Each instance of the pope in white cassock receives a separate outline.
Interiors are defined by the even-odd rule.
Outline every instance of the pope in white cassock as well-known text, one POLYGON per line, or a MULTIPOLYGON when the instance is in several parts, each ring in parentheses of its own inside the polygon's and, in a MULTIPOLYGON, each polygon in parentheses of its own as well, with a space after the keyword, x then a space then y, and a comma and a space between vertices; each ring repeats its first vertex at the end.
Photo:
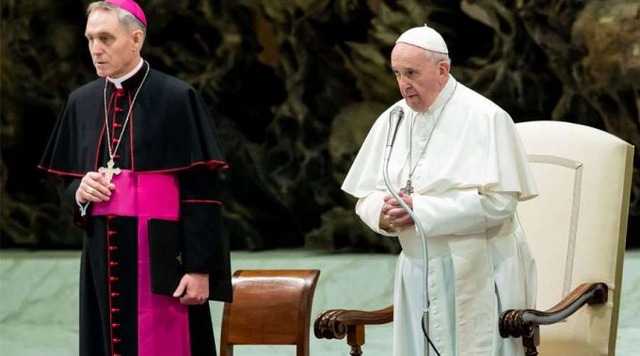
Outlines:
POLYGON ((403 98, 380 115, 367 136, 342 186, 343 190, 357 198, 356 212, 371 229, 385 236, 398 236, 403 250, 397 258, 394 300, 394 356, 437 355, 436 351, 428 343, 422 329, 424 297, 428 295, 428 335, 440 355, 523 355, 520 339, 501 339, 498 329, 498 316, 505 309, 534 307, 536 288, 535 262, 531 256, 516 214, 517 202, 536 197, 537 191, 523 147, 511 117, 494 103, 460 83, 451 75, 447 46, 440 34, 426 25, 408 30, 398 38, 391 54, 391 63, 403 98), (428 255, 425 265, 421 240, 412 218, 388 192, 383 176, 385 146, 390 126, 389 114, 395 106, 403 107, 404 113, 388 163, 389 179, 403 201, 412 209, 425 229, 428 255), (428 284, 425 292, 425 267, 428 284))

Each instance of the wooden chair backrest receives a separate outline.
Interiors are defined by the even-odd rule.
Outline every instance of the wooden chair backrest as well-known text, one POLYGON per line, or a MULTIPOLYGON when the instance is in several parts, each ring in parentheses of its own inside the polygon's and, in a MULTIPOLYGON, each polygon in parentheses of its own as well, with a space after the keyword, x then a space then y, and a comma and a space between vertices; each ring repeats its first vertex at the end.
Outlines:
POLYGON ((221 356, 233 356, 233 345, 296 345, 296 356, 305 356, 309 355, 310 318, 314 293, 320 272, 319 270, 265 270, 237 270, 233 276, 233 302, 224 304, 221 333, 221 356))

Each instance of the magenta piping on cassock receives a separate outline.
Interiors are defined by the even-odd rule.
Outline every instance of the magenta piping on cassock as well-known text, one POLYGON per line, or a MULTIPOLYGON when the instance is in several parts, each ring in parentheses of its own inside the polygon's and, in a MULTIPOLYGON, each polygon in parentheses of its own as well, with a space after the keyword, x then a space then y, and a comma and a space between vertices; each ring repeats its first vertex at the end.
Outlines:
POLYGON ((161 170, 146 171, 144 172, 151 173, 167 173, 176 172, 193 168, 199 166, 205 165, 208 169, 212 170, 221 169, 228 169, 227 163, 223 161, 213 160, 208 161, 204 161, 191 163, 189 166, 179 167, 161 170))
POLYGON ((37 167, 50 173, 62 176, 71 176, 81 178, 85 175, 80 173, 65 172, 52 169, 39 165, 37 167))
MULTIPOLYGON (((197 166, 206 165, 210 170, 223 169, 228 169, 229 167, 224 161, 212 160, 210 161, 205 161, 192 163, 191 165, 161 170, 145 171, 136 171, 136 173, 141 174, 154 174, 173 173, 193 168, 197 166)), ((85 173, 80 173, 63 171, 52 169, 38 164, 38 168, 48 172, 54 174, 62 176, 69 176, 81 178, 84 177, 85 173)))
POLYGON ((190 199, 186 199, 188 200, 183 200, 180 202, 185 203, 205 203, 214 204, 222 206, 223 205, 221 201, 215 200, 202 200, 190 199))

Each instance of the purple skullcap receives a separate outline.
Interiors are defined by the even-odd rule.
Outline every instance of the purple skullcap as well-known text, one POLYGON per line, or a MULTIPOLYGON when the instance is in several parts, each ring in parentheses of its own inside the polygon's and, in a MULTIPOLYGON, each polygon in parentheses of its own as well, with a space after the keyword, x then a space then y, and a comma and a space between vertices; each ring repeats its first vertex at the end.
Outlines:
POLYGON ((105 0, 106 3, 109 3, 130 13, 134 16, 147 28, 147 23, 145 15, 142 9, 135 1, 131 0, 105 0))

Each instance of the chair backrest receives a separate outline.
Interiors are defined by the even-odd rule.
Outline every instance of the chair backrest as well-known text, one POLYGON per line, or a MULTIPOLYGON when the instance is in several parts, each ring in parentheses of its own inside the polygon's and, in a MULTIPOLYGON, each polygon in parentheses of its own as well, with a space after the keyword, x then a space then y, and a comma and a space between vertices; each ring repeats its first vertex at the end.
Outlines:
POLYGON ((633 157, 633 146, 604 131, 577 124, 554 121, 533 121, 516 124, 525 147, 540 193, 537 198, 518 204, 518 215, 537 263, 538 277, 537 310, 544 310, 550 308, 579 284, 587 282, 603 282, 609 286, 609 298, 606 304, 582 309, 564 322, 540 327, 540 355, 601 355, 614 354, 620 302, 620 291, 628 215, 633 157))
POLYGON ((237 270, 233 276, 233 302, 224 304, 221 332, 221 356, 233 355, 233 345, 296 345, 296 356, 304 356, 309 355, 310 318, 314 293, 320 272, 319 270, 237 270))

